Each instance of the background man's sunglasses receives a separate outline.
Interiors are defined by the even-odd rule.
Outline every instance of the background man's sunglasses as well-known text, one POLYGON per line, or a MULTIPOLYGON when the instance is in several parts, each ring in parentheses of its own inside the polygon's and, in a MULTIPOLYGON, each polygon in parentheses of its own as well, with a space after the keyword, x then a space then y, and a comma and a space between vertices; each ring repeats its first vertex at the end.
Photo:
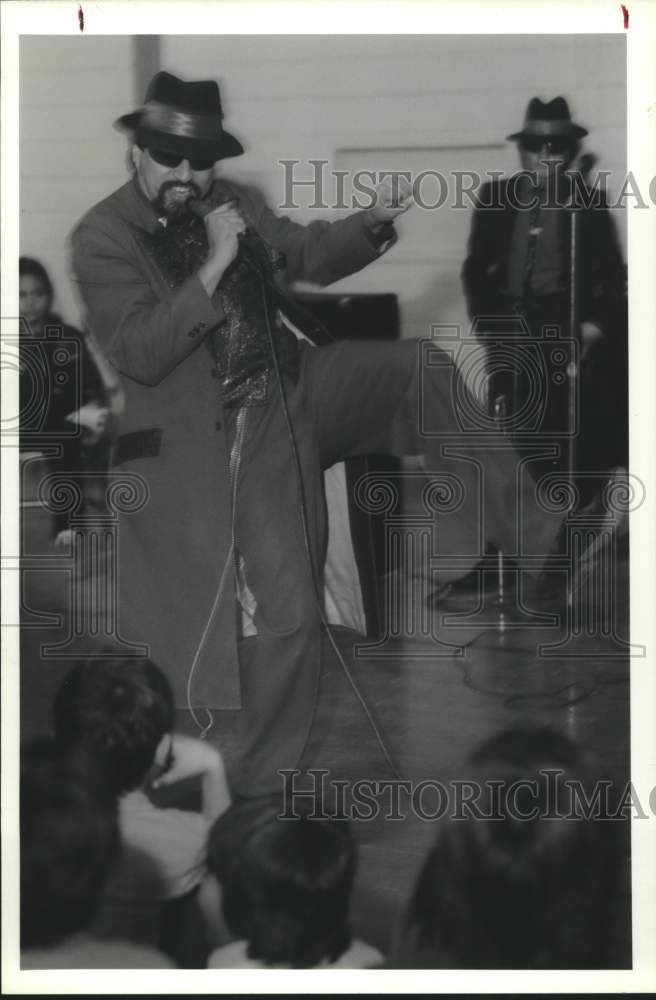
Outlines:
POLYGON ((542 136, 524 136, 521 140, 521 145, 524 150, 528 152, 538 153, 544 149, 549 153, 564 153, 572 149, 572 140, 568 137, 554 137, 550 138, 542 136))
POLYGON ((171 168, 175 168, 181 164, 184 159, 188 159, 191 171, 203 171, 211 169, 215 163, 214 159, 189 158, 149 147, 148 150, 151 157, 154 161, 160 165, 171 168))

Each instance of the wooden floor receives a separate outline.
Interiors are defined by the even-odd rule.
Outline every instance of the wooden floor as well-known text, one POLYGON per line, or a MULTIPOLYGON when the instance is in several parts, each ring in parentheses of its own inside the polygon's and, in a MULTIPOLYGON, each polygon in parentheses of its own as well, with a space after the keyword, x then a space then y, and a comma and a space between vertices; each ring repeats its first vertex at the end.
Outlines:
MULTIPOLYGON (((546 656, 539 646, 553 646, 569 634, 566 613, 548 627, 533 625, 499 631, 493 607, 487 626, 456 619, 435 624, 436 637, 417 635, 417 627, 353 658, 353 642, 362 643, 362 637, 338 628, 334 636, 402 777, 415 782, 430 778, 445 782, 464 774, 466 758, 480 742, 502 728, 519 724, 550 725, 568 735, 594 756, 599 775, 623 785, 629 779, 629 656, 618 636, 628 636, 628 583, 626 558, 619 559, 613 628, 601 614, 597 628, 588 628, 546 656)), ((385 950, 389 948, 395 926, 426 851, 436 835, 435 823, 412 815, 408 808, 404 819, 393 821, 382 816, 352 824, 360 851, 353 912, 356 933, 385 950)), ((331 780, 382 779, 394 777, 340 663, 326 642, 319 706, 303 767, 329 769, 331 780)), ((48 730, 52 695, 71 662, 41 659, 39 646, 58 633, 55 628, 23 629, 21 704, 21 727, 24 738, 48 730)), ((612 964, 623 968, 630 964, 629 842, 627 826, 623 889, 617 902, 617 939, 612 964)), ((32 607, 48 608, 51 583, 47 573, 32 573, 26 599, 32 607)), ((212 736, 228 757, 232 754, 231 713, 217 713, 212 736)), ((180 712, 179 727, 190 733, 197 731, 187 713, 180 712)))

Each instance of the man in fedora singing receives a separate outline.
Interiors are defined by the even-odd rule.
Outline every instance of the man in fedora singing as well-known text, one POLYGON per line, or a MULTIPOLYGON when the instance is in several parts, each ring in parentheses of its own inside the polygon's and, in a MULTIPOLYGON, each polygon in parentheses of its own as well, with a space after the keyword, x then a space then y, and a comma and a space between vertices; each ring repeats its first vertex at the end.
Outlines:
MULTIPOLYGON (((590 189, 587 176, 596 158, 581 153, 580 142, 588 130, 572 121, 569 106, 562 96, 545 103, 535 96, 528 104, 523 128, 507 137, 517 144, 522 172, 483 185, 472 222, 468 253, 462 274, 469 314, 481 333, 500 334, 507 318, 517 317, 526 324, 530 340, 514 342, 517 378, 492 377, 491 402, 501 393, 516 416, 523 407, 526 418, 519 421, 525 434, 535 430, 547 440, 560 441, 560 454, 550 462, 554 470, 566 466, 568 419, 568 375, 555 342, 544 337, 544 329, 560 330, 563 337, 578 339, 582 358, 578 387, 576 469, 600 472, 627 463, 627 309, 625 293, 625 269, 617 236, 601 189, 590 189), (531 378, 531 358, 543 360, 542 377, 531 378), (570 330, 571 291, 575 293, 577 329, 570 330), (574 261, 572 257, 572 211, 577 213, 574 261)), ((578 482, 585 496, 585 479, 578 482)))
POLYGON ((436 363, 422 372, 416 343, 334 343, 314 348, 299 341, 299 333, 312 335, 311 324, 285 291, 285 280, 304 279, 325 285, 371 264, 395 240, 393 221, 410 203, 382 186, 373 207, 332 223, 318 220, 305 227, 275 215, 257 194, 220 178, 214 164, 244 152, 239 142, 223 128, 219 89, 213 81, 187 83, 162 72, 150 84, 143 107, 118 121, 132 136, 133 179, 85 214, 72 236, 74 269, 92 329, 123 379, 126 414, 114 464, 143 476, 148 502, 123 522, 119 539, 120 629, 126 639, 143 642, 171 678, 178 706, 191 706, 200 724, 211 724, 205 709, 236 707, 241 766, 231 774, 236 791, 248 795, 279 788, 277 769, 297 766, 310 729, 319 684, 322 616, 319 604, 327 532, 322 470, 349 456, 368 453, 427 454, 427 466, 451 498, 442 508, 437 529, 439 555, 445 557, 445 578, 460 575, 479 558, 483 490, 488 535, 510 552, 517 545, 519 504, 531 553, 545 556, 551 549, 559 522, 539 508, 531 482, 516 486, 516 456, 508 449, 466 448, 453 408, 453 365, 436 363), (425 422, 431 431, 452 437, 460 454, 442 455, 443 439, 421 437, 417 394, 424 374, 425 422), (238 634, 244 612, 253 626, 238 634))

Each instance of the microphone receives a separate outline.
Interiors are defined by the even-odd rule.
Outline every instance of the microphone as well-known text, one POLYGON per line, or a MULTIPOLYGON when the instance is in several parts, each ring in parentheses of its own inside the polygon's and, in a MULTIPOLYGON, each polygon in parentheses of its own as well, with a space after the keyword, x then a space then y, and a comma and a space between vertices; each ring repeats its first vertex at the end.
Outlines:
POLYGON ((570 166, 565 174, 568 177, 572 196, 569 203, 566 207, 576 207, 576 200, 575 196, 579 193, 575 178, 579 177, 587 189, 592 190, 589 186, 589 182, 591 171, 596 165, 599 159, 597 155, 589 152, 584 152, 570 166))
MULTIPOLYGON (((240 201, 237 196, 227 194, 223 197, 215 195, 206 200, 202 200, 192 195, 187 203, 192 214, 202 220, 213 211, 221 205, 233 203, 237 209, 240 201)), ((260 271, 258 260, 255 247, 260 239, 259 235, 247 226, 244 232, 238 234, 238 239, 240 250, 246 262, 260 271)))
POLYGON ((203 200, 191 194, 186 203, 193 215, 202 220, 219 206, 228 203, 231 199, 225 197, 220 199, 213 197, 209 199, 203 200))
POLYGON ((587 152, 581 155, 578 161, 577 170, 585 179, 589 174, 598 161, 598 158, 596 154, 587 152))

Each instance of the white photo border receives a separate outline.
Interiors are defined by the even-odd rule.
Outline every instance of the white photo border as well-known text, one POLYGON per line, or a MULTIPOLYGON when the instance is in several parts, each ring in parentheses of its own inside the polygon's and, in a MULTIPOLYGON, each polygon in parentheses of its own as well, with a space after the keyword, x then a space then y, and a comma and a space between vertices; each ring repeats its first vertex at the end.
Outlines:
MULTIPOLYGON (((18 629, 5 629, 2 635, 2 820, 3 992, 19 994, 64 993, 181 993, 476 992, 651 992, 656 986, 656 821, 653 817, 632 823, 633 970, 562 972, 411 970, 351 971, 105 971, 20 971, 18 963, 18 629)), ((82 3, 86 34, 321 34, 329 22, 331 34, 564 34, 624 32, 621 5, 613 0, 582 2, 481 3, 408 0, 400 2, 236 2, 164 3, 157 0, 106 0, 82 3)), ((653 200, 647 212, 628 209, 630 336, 631 464, 646 486, 646 502, 631 517, 631 639, 647 646, 647 658, 631 661, 631 731, 632 779, 637 789, 656 785, 656 728, 653 723, 656 692, 654 625, 656 605, 655 539, 656 453, 653 442, 656 425, 656 226, 653 200)), ((19 64, 18 51, 20 34, 78 34, 78 2, 9 2, 2 6, 2 315, 18 316, 17 274, 19 201, 18 125, 19 64)), ((648 0, 626 0, 630 19, 627 36, 628 96, 628 165, 643 191, 656 172, 656 86, 653 73, 653 54, 656 50, 656 6, 648 0)), ((2 556, 14 553, 18 532, 17 449, 2 448, 2 556)), ((17 621, 18 593, 10 579, 2 579, 2 620, 17 621)), ((16 412, 17 381, 2 373, 3 413, 16 412)))

